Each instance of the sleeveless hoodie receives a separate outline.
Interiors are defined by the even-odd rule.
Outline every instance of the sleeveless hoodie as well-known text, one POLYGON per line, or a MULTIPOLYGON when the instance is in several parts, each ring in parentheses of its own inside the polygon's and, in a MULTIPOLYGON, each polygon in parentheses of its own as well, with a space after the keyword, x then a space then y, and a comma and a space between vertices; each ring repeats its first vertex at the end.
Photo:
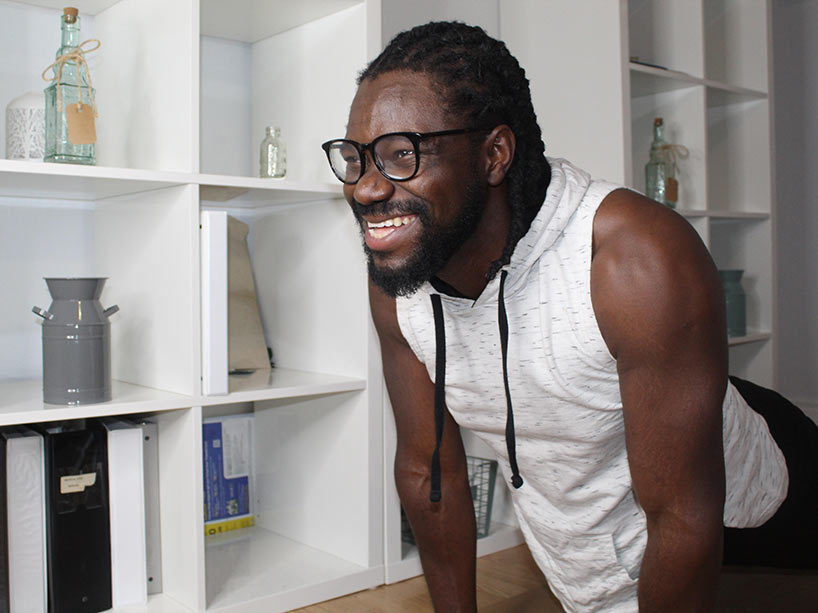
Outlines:
MULTIPOLYGON (((413 295, 397 299, 397 316, 402 333, 436 385, 441 430, 445 376, 445 405, 459 426, 473 431, 493 449, 506 482, 513 481, 512 500, 518 522, 531 552, 566 611, 637 612, 636 586, 647 539, 646 517, 634 496, 625 445, 624 421, 616 364, 603 340, 591 305, 590 278, 593 218, 605 195, 621 186, 595 180, 565 160, 549 159, 553 173, 544 204, 504 268, 475 301, 438 293, 429 282, 413 295)), ((722 409, 726 476, 725 526, 754 528, 771 518, 787 494, 788 476, 785 461, 762 417, 752 410, 729 382, 722 409)), ((433 458, 432 499, 441 492, 437 449, 433 458)))

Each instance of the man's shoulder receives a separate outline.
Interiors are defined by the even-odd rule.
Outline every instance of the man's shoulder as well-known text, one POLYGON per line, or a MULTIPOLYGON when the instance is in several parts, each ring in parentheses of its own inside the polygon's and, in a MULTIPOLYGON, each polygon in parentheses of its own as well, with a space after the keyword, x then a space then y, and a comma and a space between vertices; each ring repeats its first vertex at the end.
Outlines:
POLYGON ((600 202, 594 219, 593 230, 595 254, 602 246, 611 245, 626 249, 647 248, 661 248, 668 245, 668 241, 675 238, 692 238, 696 232, 683 217, 671 209, 627 188, 619 187, 609 191, 600 202))
POLYGON ((669 329, 668 322, 679 321, 686 322, 693 314, 710 319, 718 305, 720 286, 714 264, 696 230, 678 213, 635 192, 627 190, 618 190, 611 193, 600 206, 594 221, 591 278, 591 299, 601 329, 614 355, 616 342, 624 334, 632 339, 644 333, 650 342, 660 331, 669 329))

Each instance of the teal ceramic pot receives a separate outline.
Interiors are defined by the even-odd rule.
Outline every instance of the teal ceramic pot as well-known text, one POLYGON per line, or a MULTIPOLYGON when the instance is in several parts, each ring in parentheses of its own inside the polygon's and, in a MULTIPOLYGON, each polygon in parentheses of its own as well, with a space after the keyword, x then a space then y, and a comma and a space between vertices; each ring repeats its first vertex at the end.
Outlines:
POLYGON ((746 295, 741 284, 741 280, 744 270, 732 269, 734 270, 719 270, 725 297, 727 331, 728 337, 736 337, 746 335, 746 295))

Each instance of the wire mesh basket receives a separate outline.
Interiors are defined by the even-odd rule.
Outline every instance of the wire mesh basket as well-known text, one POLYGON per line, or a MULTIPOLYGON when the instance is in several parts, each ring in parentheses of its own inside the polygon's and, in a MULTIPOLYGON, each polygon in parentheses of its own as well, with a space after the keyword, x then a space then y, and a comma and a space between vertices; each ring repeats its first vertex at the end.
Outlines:
POLYGON ((477 538, 488 536, 489 532, 497 468, 497 461, 471 456, 467 456, 469 482, 474 506, 477 529, 477 538))
MULTIPOLYGON (((477 538, 486 537, 489 533, 493 500, 497 469, 497 462, 493 460, 471 456, 467 456, 468 479, 474 506, 477 531, 477 538)), ((415 540, 410 525, 404 511, 401 506, 401 541, 414 546, 415 540)))

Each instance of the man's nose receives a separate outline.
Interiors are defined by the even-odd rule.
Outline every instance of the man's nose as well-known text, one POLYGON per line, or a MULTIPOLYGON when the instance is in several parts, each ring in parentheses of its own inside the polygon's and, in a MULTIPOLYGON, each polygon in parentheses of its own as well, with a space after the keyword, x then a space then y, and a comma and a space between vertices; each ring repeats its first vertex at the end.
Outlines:
POLYGON ((394 184, 381 173, 370 156, 367 160, 365 171, 358 181, 354 186, 353 195, 354 199, 360 203, 365 205, 387 200, 394 192, 394 184))

